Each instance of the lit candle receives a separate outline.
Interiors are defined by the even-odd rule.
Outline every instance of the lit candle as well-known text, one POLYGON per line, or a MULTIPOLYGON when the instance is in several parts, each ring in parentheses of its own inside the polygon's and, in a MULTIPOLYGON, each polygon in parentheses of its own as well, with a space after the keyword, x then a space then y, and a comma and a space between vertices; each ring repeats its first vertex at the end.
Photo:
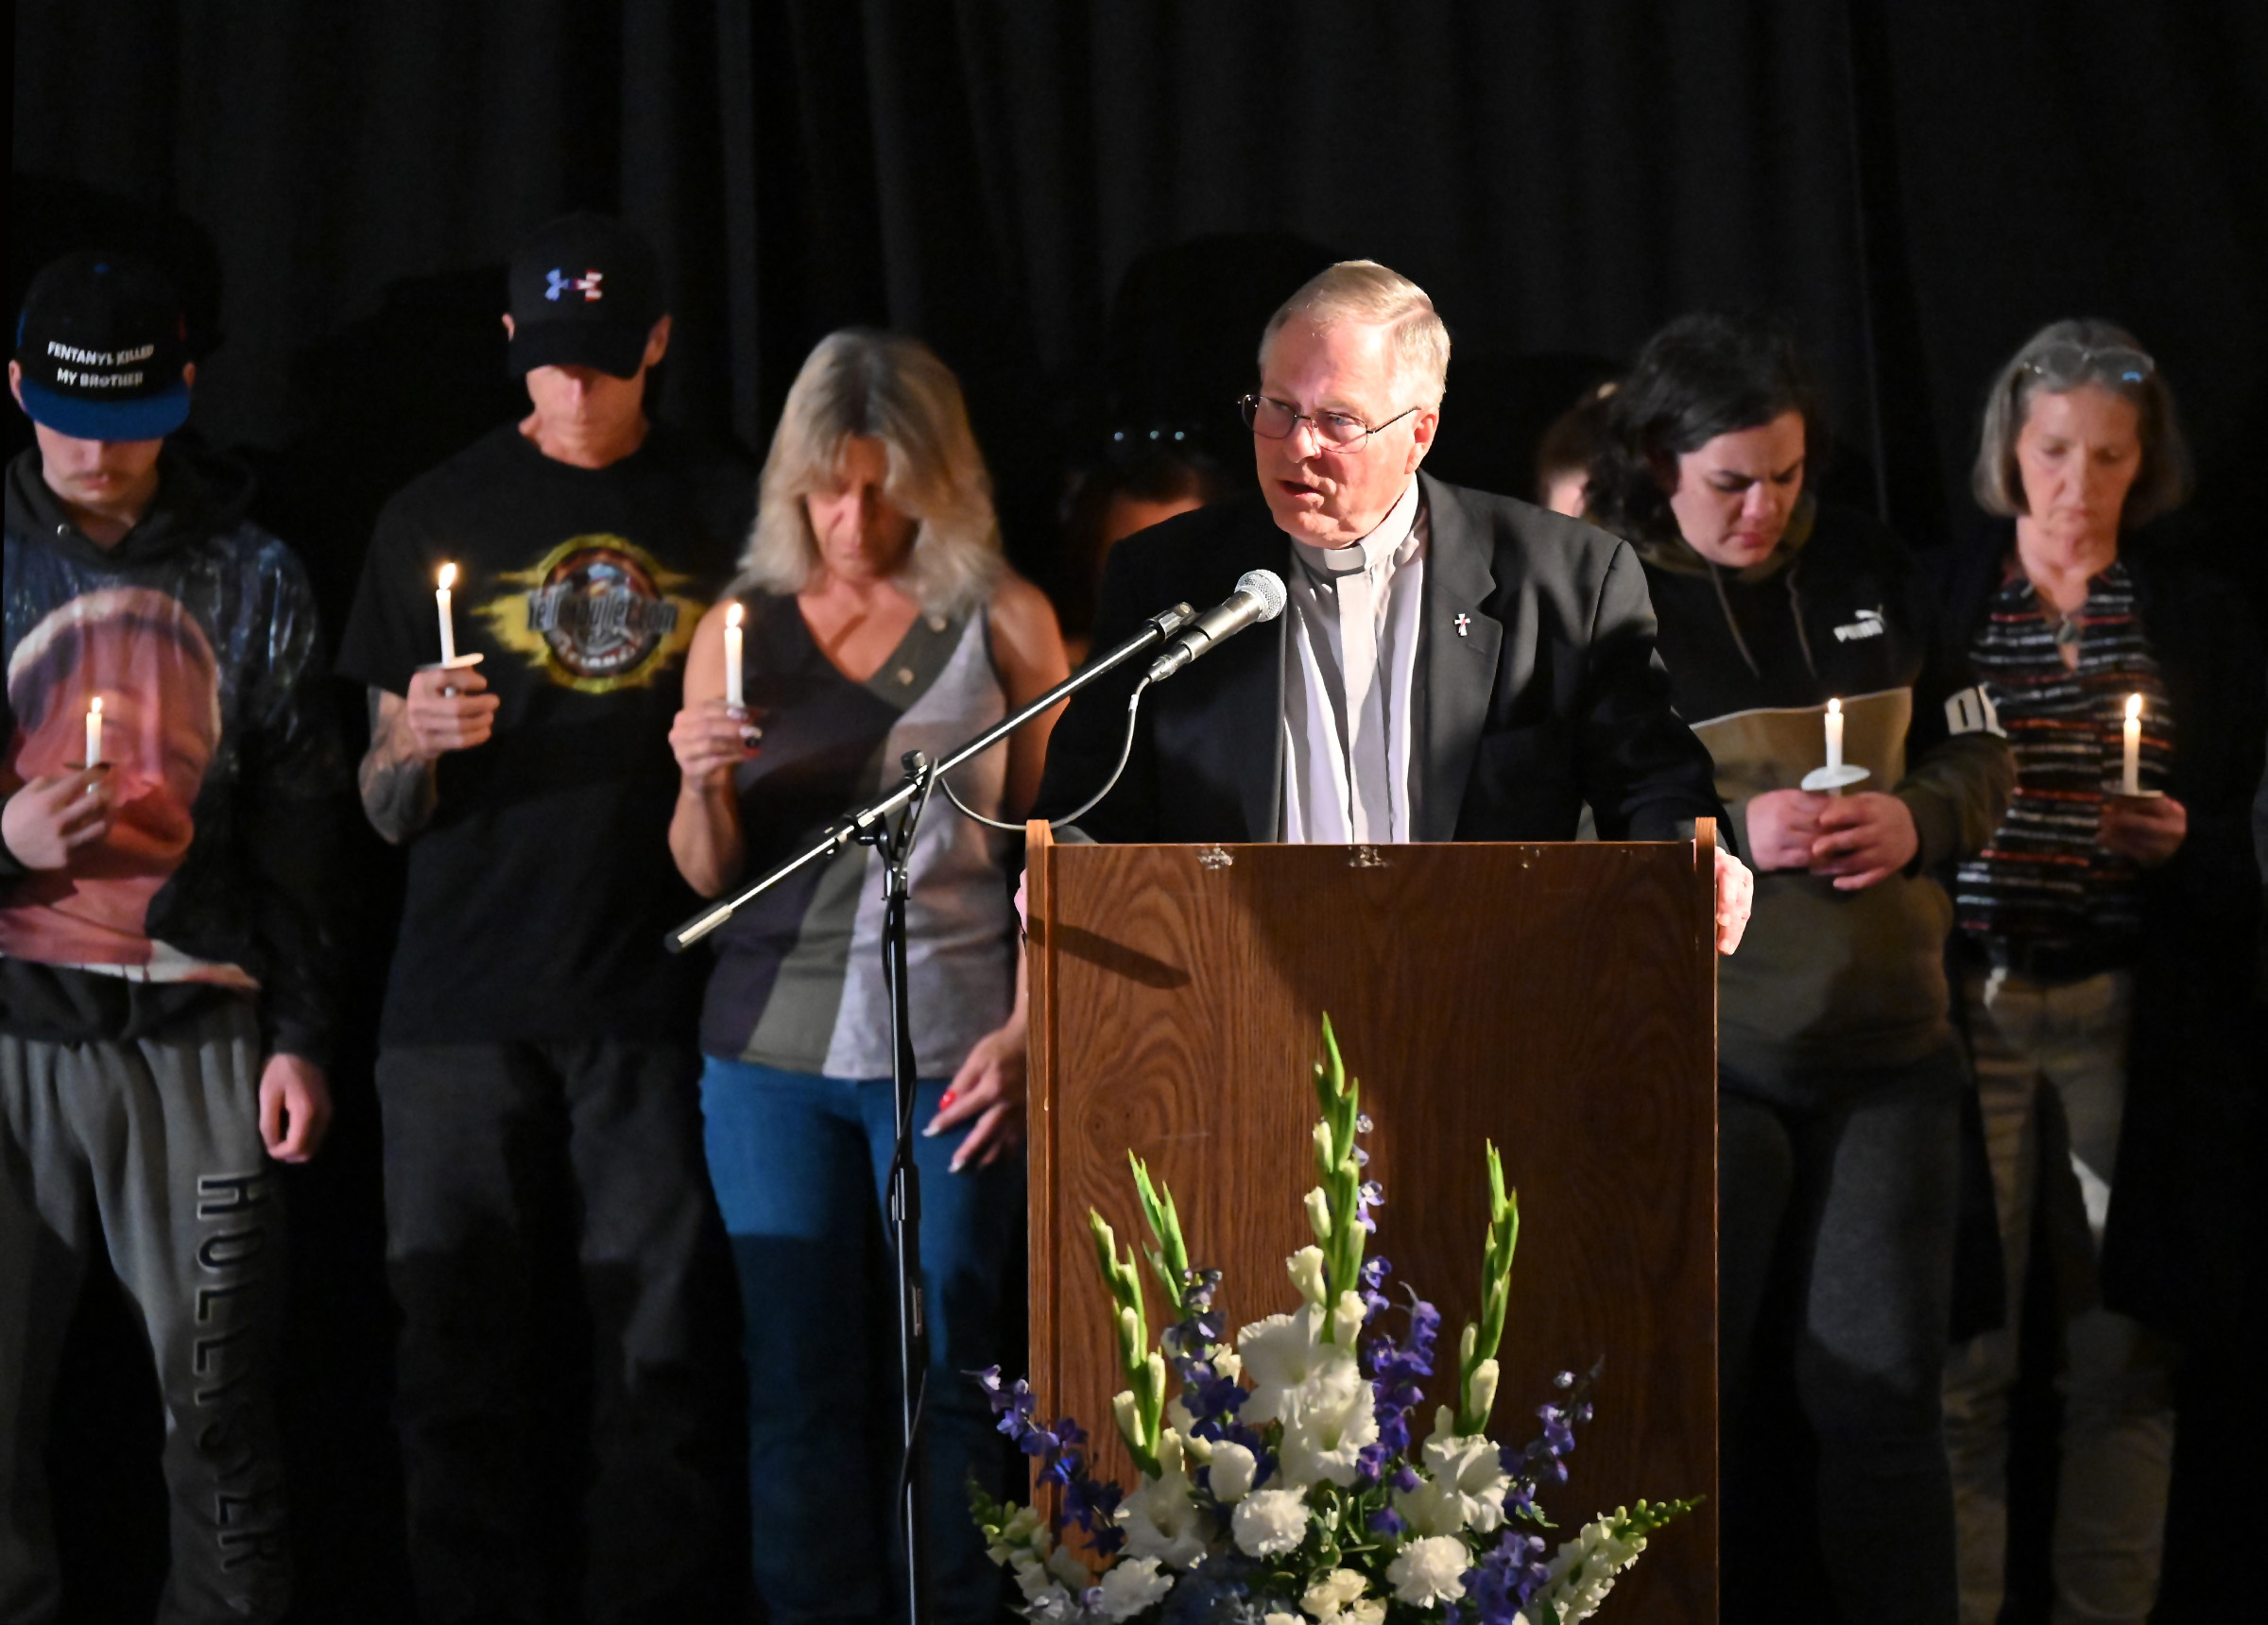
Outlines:
POLYGON ((438 590, 436 593, 442 665, 447 665, 456 659, 454 636, 451 590, 456 574, 456 567, 452 563, 444 563, 439 570, 438 590))
POLYGON ((2119 787, 2120 795, 2141 795, 2141 695, 2131 693, 2127 697, 2127 749, 2125 753, 2125 778, 2119 787))
POLYGON ((742 604, 734 603, 728 609, 724 633, 726 674, 726 696, 729 707, 738 710, 744 705, 743 676, 743 628, 744 609, 742 604))
POLYGON ((1825 719, 1826 767, 1830 774, 1840 770, 1843 764, 1845 721, 1839 697, 1829 700, 1825 719))
POLYGON ((101 740, 103 699, 98 695, 92 699, 85 720, 85 764, 90 767, 96 765, 101 761, 101 740))

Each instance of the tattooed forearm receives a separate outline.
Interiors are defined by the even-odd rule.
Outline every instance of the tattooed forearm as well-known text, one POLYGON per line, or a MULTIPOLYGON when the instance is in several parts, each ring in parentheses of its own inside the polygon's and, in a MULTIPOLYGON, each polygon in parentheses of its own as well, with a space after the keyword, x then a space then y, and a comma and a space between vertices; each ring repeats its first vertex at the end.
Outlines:
POLYGON ((373 688, 369 693, 371 743, 358 769, 360 797, 369 823, 388 843, 399 844, 421 830, 431 818, 436 802, 434 763, 416 755, 407 719, 405 702, 400 697, 373 688))

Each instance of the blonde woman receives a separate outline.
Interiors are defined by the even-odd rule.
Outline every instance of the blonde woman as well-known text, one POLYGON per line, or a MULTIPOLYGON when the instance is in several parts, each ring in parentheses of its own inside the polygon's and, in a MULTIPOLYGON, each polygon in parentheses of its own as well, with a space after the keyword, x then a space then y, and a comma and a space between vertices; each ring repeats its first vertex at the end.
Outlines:
MULTIPOLYGON (((697 627, 672 743, 682 776, 670 846, 688 882, 711 897, 805 848, 833 816, 895 782, 906 749, 939 754, 1063 679, 1067 661, 1048 602, 1003 563, 987 475, 954 374, 915 339, 850 330, 822 340, 793 385, 762 476, 758 520, 737 582, 697 627), (726 695, 725 622, 733 607, 743 616, 745 705, 726 695)), ((858 847, 765 894, 720 932, 702 1020, 708 1162, 743 1284, 757 1583, 775 1621, 882 1617, 888 1609, 899 1417, 891 1359, 895 1290, 884 1250, 882 1197, 893 1139, 890 1037, 879 945, 880 861, 858 847)), ((971 1470, 990 1488, 997 1456, 988 1404, 964 1374, 1004 1359, 1001 1310, 1022 1200, 1023 1013, 1016 932, 1003 840, 938 798, 930 805, 911 855, 909 995, 919 1085, 922 1269, 931 1320, 926 1428, 929 1545, 936 1618, 975 1621, 998 1611, 998 1581, 964 1508, 971 1470)), ((1045 756, 1045 720, 954 775, 960 799, 994 818, 1029 807, 1045 756)))

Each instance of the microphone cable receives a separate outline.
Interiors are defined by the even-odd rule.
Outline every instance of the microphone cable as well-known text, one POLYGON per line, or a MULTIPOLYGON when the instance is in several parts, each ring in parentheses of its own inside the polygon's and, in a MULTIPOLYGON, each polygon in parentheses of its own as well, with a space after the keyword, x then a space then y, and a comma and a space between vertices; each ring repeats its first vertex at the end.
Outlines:
MULTIPOLYGON (((1129 695, 1125 735, 1116 763, 1102 788, 1085 803, 1071 812, 1048 822, 1051 829, 1061 829, 1086 814, 1101 802, 1116 785, 1129 761, 1141 698, 1154 679, 1145 674, 1129 695)), ((954 807, 965 816, 989 828, 1016 834, 1024 833, 1025 825, 998 820, 975 812, 960 799, 947 778, 940 774, 936 781, 954 807)))

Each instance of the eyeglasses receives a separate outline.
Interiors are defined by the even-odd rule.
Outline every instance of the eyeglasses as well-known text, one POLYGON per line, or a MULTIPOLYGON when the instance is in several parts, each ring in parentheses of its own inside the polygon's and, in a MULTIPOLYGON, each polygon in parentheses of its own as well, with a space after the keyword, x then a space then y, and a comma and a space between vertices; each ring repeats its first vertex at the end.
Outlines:
POLYGON ((2071 342, 2049 344, 2023 364, 2024 369, 2049 382, 2080 382, 2092 377, 2118 385, 2138 385, 2150 377, 2155 369, 2155 361, 2147 354, 2131 347, 2118 346, 2097 349, 2071 342))
POLYGON ((1268 438, 1282 439, 1292 436, 1302 422, 1312 425, 1322 442, 1343 451, 1359 451, 1368 438, 1422 409, 1416 405, 1374 427, 1352 414, 1326 411, 1311 414, 1300 413, 1288 403, 1256 393, 1241 396, 1238 404, 1246 424, 1255 433, 1268 438))

